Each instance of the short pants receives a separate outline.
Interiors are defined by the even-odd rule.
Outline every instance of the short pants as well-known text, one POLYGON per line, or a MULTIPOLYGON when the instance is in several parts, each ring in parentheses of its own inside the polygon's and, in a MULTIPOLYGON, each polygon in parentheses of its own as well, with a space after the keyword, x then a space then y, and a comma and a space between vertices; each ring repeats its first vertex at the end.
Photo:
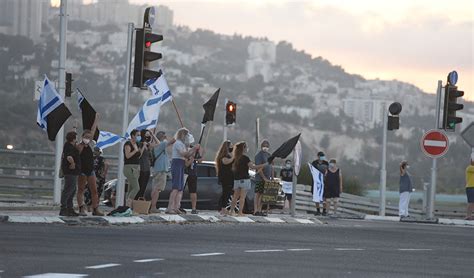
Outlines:
POLYGON ((188 176, 187 179, 186 183, 188 188, 189 193, 197 193, 197 176, 188 176))
POLYGON ((234 180, 234 185, 233 189, 235 190, 240 188, 246 190, 250 190, 251 186, 251 182, 250 179, 243 179, 241 180, 234 180))
POLYGON ((263 193, 264 191, 264 189, 265 181, 256 181, 255 187, 255 191, 253 192, 258 193, 263 193))

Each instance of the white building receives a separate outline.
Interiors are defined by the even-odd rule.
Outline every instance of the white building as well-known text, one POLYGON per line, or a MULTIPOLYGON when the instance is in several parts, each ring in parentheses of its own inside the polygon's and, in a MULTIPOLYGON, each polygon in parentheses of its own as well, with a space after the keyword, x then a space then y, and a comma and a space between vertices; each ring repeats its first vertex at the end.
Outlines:
POLYGON ((246 69, 247 79, 257 75, 262 75, 265 82, 270 81, 273 77, 272 65, 276 62, 276 47, 273 42, 265 41, 254 41, 249 44, 248 51, 249 57, 246 63, 246 69))
POLYGON ((371 128, 375 127, 376 124, 382 123, 383 119, 387 114, 389 104, 393 101, 378 99, 366 99, 350 98, 343 100, 343 109, 345 114, 353 118, 356 122, 364 124, 364 126, 371 128))
POLYGON ((39 41, 42 31, 42 13, 44 6, 45 0, 2 0, 0 3, 0 32, 12 35, 16 35, 28 37, 35 42, 39 41))

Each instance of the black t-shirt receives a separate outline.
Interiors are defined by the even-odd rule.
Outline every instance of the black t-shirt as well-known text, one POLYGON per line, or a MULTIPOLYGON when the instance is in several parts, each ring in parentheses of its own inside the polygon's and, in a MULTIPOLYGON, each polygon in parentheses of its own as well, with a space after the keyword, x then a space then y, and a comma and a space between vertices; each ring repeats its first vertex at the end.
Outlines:
POLYGON ((135 165, 139 165, 140 159, 140 152, 135 153, 133 156, 127 159, 125 153, 125 146, 130 146, 131 150, 129 151, 133 152, 135 149, 130 141, 127 141, 124 146, 123 153, 124 151, 124 163, 125 165, 130 164, 135 165))
POLYGON ((236 168, 234 171, 234 180, 250 179, 249 172, 249 167, 248 165, 251 160, 250 160, 248 156, 244 155, 239 159, 239 160, 235 162, 236 163, 236 168))
POLYGON ((80 157, 79 152, 76 147, 72 144, 68 142, 66 142, 63 148, 62 162, 62 166, 63 174, 66 175, 79 175, 81 172, 81 161, 80 157), (70 164, 67 158, 70 155, 73 159, 75 164, 75 169, 69 169, 70 164))
POLYGON ((283 181, 288 182, 292 182, 293 176, 293 169, 291 168, 289 169, 285 168, 280 171, 280 176, 282 180, 283 181))
POLYGON ((87 175, 91 175, 94 169, 94 161, 93 152, 90 146, 89 145, 85 145, 81 153, 80 152, 81 162, 81 173, 83 173, 87 175))

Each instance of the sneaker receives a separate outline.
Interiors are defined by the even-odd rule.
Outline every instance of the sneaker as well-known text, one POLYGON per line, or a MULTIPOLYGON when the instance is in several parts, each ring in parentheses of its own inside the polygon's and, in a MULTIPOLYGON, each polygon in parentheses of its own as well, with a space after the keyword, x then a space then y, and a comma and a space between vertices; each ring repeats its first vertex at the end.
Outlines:
POLYGON ((85 206, 80 206, 79 209, 79 216, 87 216, 87 214, 85 210, 85 206))
POLYGON ((198 214, 198 211, 196 210, 192 210, 191 214, 198 214))
POLYGON ((59 214, 61 216, 69 216, 68 210, 65 208, 61 208, 59 214))
POLYGON ((68 212, 68 216, 76 217, 80 215, 72 208, 68 208, 67 210, 68 212))

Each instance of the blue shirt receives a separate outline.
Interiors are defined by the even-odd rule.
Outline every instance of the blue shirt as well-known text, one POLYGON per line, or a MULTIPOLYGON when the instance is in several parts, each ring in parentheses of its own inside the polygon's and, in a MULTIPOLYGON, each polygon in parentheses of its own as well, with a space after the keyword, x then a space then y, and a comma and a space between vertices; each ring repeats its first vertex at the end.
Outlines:
MULTIPOLYGON (((267 152, 261 151, 255 156, 255 164, 258 165, 266 163, 271 154, 267 152)), ((272 169, 271 165, 266 165, 262 170, 263 175, 268 179, 270 179, 272 175, 272 169)), ((255 176, 255 181, 263 181, 263 179, 258 172, 257 172, 255 176)))
POLYGON ((164 140, 154 148, 154 156, 156 159, 154 166, 154 171, 157 172, 168 172, 170 166, 168 156, 166 150, 168 143, 166 140, 164 140))

